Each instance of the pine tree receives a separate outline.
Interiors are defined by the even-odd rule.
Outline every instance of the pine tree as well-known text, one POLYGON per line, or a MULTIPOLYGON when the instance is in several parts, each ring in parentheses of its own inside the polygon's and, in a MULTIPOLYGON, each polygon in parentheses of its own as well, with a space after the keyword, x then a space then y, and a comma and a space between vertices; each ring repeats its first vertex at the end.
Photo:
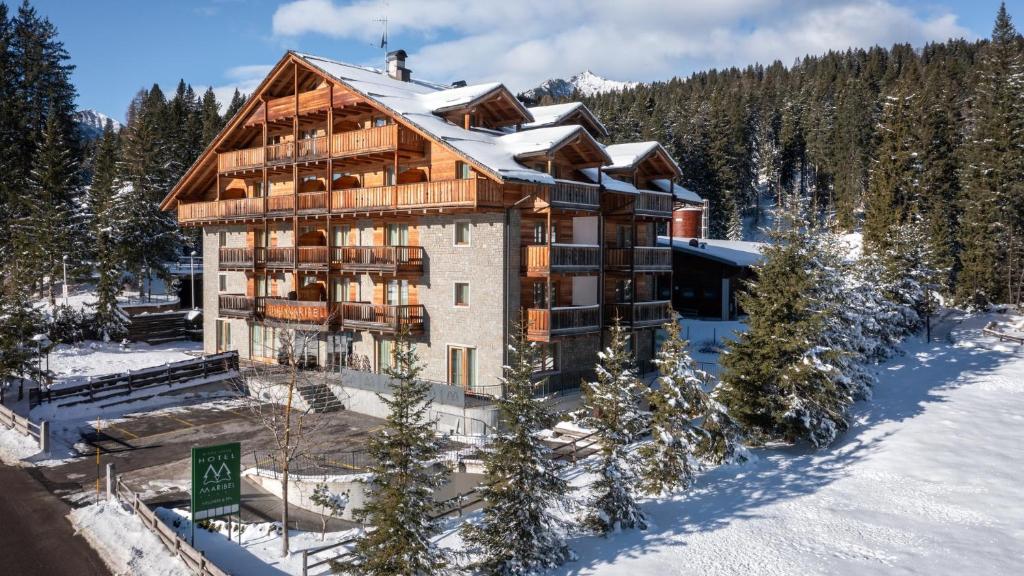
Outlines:
POLYGON ((202 133, 201 140, 204 147, 213 141, 224 125, 223 121, 219 114, 219 106, 212 88, 208 88, 203 96, 201 106, 201 129, 202 133))
POLYGON ((637 373, 627 346, 628 333, 616 318, 609 332, 609 346, 599 354, 600 362, 596 367, 597 380, 584 386, 583 407, 588 416, 584 421, 596 431, 601 452, 592 469, 599 477, 592 487, 591 511, 586 520, 588 526, 599 533, 604 534, 621 529, 646 528, 646 520, 635 499, 636 480, 633 455, 628 448, 646 429, 647 423, 639 405, 644 393, 644 387, 637 377, 637 373))
POLYGON ((227 108, 223 117, 223 121, 226 125, 235 116, 245 103, 247 99, 247 96, 241 94, 236 87, 231 100, 227 108))
POLYGON ((649 403, 653 414, 651 421, 651 441, 640 448, 639 453, 641 464, 641 489, 648 494, 657 495, 687 488, 692 481, 695 472, 689 461, 701 434, 693 419, 696 415, 705 413, 707 409, 707 396, 703 389, 703 380, 687 350, 687 342, 681 337, 678 323, 674 321, 663 326, 668 335, 658 352, 655 361, 660 374, 655 388, 648 393, 649 403))
POLYGON ((350 573, 372 576, 390 576, 394 575, 427 576, 443 572, 449 562, 430 539, 439 532, 438 523, 431 518, 435 508, 432 493, 443 481, 443 475, 432 471, 428 466, 438 456, 439 448, 429 416, 432 401, 428 399, 430 384, 418 378, 422 368, 407 335, 403 333, 395 340, 393 364, 384 371, 391 380, 391 397, 377 396, 390 409, 384 430, 370 439, 368 451, 374 462, 370 470, 372 477, 368 484, 365 505, 354 514, 358 520, 367 522, 374 527, 357 540, 350 559, 342 568, 350 573))
POLYGON ((559 475, 559 467, 551 460, 550 451, 539 439, 538 433, 552 424, 552 418, 541 399, 535 398, 532 374, 538 361, 538 351, 527 338, 524 324, 520 322, 514 326, 509 365, 504 368, 504 397, 500 407, 503 421, 508 423, 508 433, 498 437, 485 457, 485 478, 479 491, 486 504, 479 525, 467 524, 463 532, 470 551, 479 555, 472 567, 482 573, 506 576, 531 574, 563 564, 571 555, 560 531, 561 523, 552 509, 562 504, 568 491, 568 485, 559 475))
POLYGON ((1021 216, 1024 203, 1021 176, 1024 170, 1024 54, 1020 38, 1003 3, 997 15, 990 43, 981 48, 970 125, 974 127, 965 145, 965 167, 962 192, 963 216, 960 239, 963 246, 957 293, 959 302, 977 307, 992 303, 1019 299, 1021 259, 1018 247, 1024 224, 1021 216))
POLYGON ((808 245, 807 235, 794 226, 799 217, 788 214, 779 228, 773 232, 775 242, 763 249, 764 260, 757 268, 757 280, 749 283, 739 295, 740 303, 749 315, 748 330, 729 343, 728 350, 722 361, 724 370, 718 396, 729 412, 752 437, 764 440, 807 441, 818 447, 829 444, 847 426, 845 411, 849 401, 848 395, 834 382, 834 351, 820 348, 824 319, 820 304, 814 300, 814 291, 820 279, 812 264, 813 253, 808 245))

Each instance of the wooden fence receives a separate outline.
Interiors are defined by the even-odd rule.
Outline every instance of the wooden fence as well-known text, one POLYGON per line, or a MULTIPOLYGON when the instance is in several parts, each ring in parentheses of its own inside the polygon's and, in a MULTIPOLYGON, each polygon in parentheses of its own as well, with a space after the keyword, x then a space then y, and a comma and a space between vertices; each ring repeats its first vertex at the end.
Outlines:
POLYGON ((113 496, 130 507, 146 527, 157 537, 170 553, 182 560, 190 570, 199 576, 230 576, 230 574, 219 568, 205 557, 204 553, 196 549, 184 539, 180 537, 174 529, 164 524, 148 506, 118 478, 114 481, 115 487, 113 496))
MULTIPOLYGON (((5 406, 0 405, 0 425, 1 425, 35 439, 37 441, 41 451, 46 452, 49 450, 49 429, 47 421, 42 421, 38 423, 32 422, 29 418, 21 416, 17 414, 5 406)), ((30 389, 30 400, 31 394, 34 390, 30 389)))
POLYGON ((37 389, 30 390, 29 398, 30 408, 45 402, 68 399, 62 406, 67 406, 95 401, 129 394, 136 390, 152 386, 170 385, 195 379, 216 376, 227 378, 238 371, 239 364, 238 353, 233 351, 186 360, 159 366, 89 379, 86 383, 41 392, 37 389))

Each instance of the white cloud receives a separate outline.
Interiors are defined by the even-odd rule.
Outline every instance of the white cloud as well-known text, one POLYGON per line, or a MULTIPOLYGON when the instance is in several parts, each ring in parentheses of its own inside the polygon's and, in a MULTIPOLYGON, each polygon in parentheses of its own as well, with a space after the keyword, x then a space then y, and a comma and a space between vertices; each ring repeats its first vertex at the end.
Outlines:
MULTIPOLYGON (((972 35, 951 12, 920 14, 891 0, 719 0, 713 3, 678 0, 436 0, 390 0, 387 12, 393 47, 419 45, 408 61, 416 76, 444 81, 463 79, 471 82, 499 79, 514 89, 528 88, 547 78, 570 75, 586 68, 615 79, 662 79, 708 67, 769 63, 777 59, 787 63, 804 54, 906 41, 919 46, 925 42, 972 35)), ((273 16, 273 32, 281 38, 313 33, 338 38, 373 40, 379 37, 382 6, 378 0, 359 0, 343 5, 331 0, 296 0, 280 6, 273 16)), ((344 54, 327 55, 344 59, 344 54)))

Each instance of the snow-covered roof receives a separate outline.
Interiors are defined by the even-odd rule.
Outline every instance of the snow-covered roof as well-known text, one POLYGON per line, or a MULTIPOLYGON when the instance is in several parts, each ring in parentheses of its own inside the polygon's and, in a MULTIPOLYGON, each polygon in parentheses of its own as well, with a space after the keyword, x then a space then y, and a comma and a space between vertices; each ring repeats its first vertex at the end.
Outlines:
POLYGON ((666 192, 673 192, 676 199, 685 202, 697 204, 702 204, 703 200, 698 194, 677 184, 673 186, 669 179, 656 179, 651 182, 660 190, 666 192))
POLYGON ((578 112, 582 114, 589 122, 593 123, 594 127, 601 136, 607 136, 608 132, 604 126, 582 102, 570 102, 568 103, 531 107, 527 109, 534 118, 533 122, 523 124, 522 129, 534 129, 559 124, 568 117, 578 112))
POLYGON ((492 82, 440 90, 423 96, 423 102, 435 112, 466 105, 502 87, 502 83, 492 82))
MULTIPOLYGON (((632 184, 615 179, 607 175, 599 179, 605 189, 611 190, 616 192, 631 193, 638 193, 638 191, 632 184)), ((585 168, 580 170, 588 179, 595 183, 599 181, 598 168, 585 168)))
POLYGON ((477 85, 470 87, 441 89, 441 85, 419 81, 406 82, 394 79, 380 70, 352 65, 316 56, 299 54, 305 61, 332 77, 386 107, 411 124, 448 144, 463 154, 501 177, 516 180, 550 184, 554 183, 553 177, 545 173, 529 169, 515 161, 515 152, 503 144, 500 139, 508 136, 495 131, 473 129, 467 130, 438 116, 434 112, 441 104, 461 101, 474 95, 479 96, 484 87, 490 86, 491 91, 501 84, 477 85))
POLYGON ((579 134, 589 135, 584 128, 578 125, 569 125, 565 126, 555 126, 511 133, 496 138, 513 156, 517 156, 546 151, 555 147, 559 144, 579 134))
POLYGON ((671 245, 673 249, 726 264, 739 267, 749 267, 759 264, 763 259, 762 249, 767 245, 758 242, 738 241, 711 239, 698 239, 700 244, 696 247, 689 245, 689 239, 676 238, 672 244, 669 237, 659 236, 658 241, 660 245, 671 245))

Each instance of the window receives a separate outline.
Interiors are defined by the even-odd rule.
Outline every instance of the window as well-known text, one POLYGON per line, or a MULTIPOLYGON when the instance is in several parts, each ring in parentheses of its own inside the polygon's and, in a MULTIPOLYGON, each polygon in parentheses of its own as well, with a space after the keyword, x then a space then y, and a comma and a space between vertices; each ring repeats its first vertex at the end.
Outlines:
POLYGON ((615 301, 619 303, 627 303, 632 301, 632 292, 633 288, 631 280, 627 279, 623 280, 618 280, 615 284, 615 301))
POLYGON ((385 180, 384 185, 390 186, 396 184, 395 172, 393 166, 386 166, 385 169, 385 180))
POLYGON ((302 286, 308 286, 316 283, 318 278, 314 275, 304 275, 302 278, 302 286))
POLYGON ((476 348, 457 346, 449 346, 448 363, 448 380, 450 384, 469 389, 475 387, 476 382, 475 378, 476 368, 476 348))
POLYGON ((468 307, 470 300, 470 286, 468 282, 456 282, 454 286, 454 305, 457 307, 468 307))
POLYGON ((218 234, 218 247, 225 247, 227 244, 227 235, 226 231, 219 231, 218 234))
POLYGON ((378 372, 384 372, 386 369, 394 367, 394 349, 392 340, 380 339, 377 342, 377 356, 378 372))
POLYGON ((348 239, 350 232, 350 225, 336 226, 338 225, 332 227, 332 246, 339 247, 348 246, 348 239))
POLYGON ((259 198, 263 196, 263 181, 255 181, 252 188, 253 190, 253 197, 259 198))
MULTIPOLYGON (((546 223, 540 222, 534 224, 533 235, 534 244, 547 244, 547 233, 548 229, 546 223)), ((557 231, 555 226, 550 227, 551 243, 557 243, 557 231)))
POLYGON ((407 305, 409 297, 409 285, 408 280, 392 280, 388 282, 386 294, 386 304, 391 305, 407 305))
POLYGON ((559 368, 559 352, 558 343, 554 342, 548 343, 535 343, 536 349, 538 353, 534 366, 534 373, 556 372, 559 368))
POLYGON ((389 246, 407 246, 409 243, 409 228, 407 224, 387 224, 385 242, 389 246))
POLYGON ((218 352, 225 351, 231 349, 231 325, 224 320, 218 318, 216 327, 217 337, 217 346, 218 352))
POLYGON ((267 246, 267 235, 264 229, 254 229, 254 246, 261 248, 267 246))
POLYGON ((373 127, 382 127, 388 125, 388 117, 377 117, 379 118, 374 118, 373 123, 373 127))
POLYGON ((456 177, 459 179, 470 179, 472 175, 472 172, 469 164, 459 161, 456 164, 456 177))
POLYGON ((471 241, 471 232, 470 223, 465 221, 460 221, 455 223, 454 232, 454 246, 469 246, 471 241))
MULTIPOLYGON (((534 308, 544 309, 549 307, 549 301, 546 281, 535 281, 532 286, 533 304, 534 308)), ((551 283, 550 297, 551 306, 557 305, 558 299, 558 285, 555 281, 551 283)))
POLYGON ((266 276, 262 275, 257 275, 255 278, 255 297, 265 297, 267 294, 267 283, 266 276))
POLYGON ((617 227, 617 246, 620 248, 632 248, 632 230, 630 226, 620 226, 617 227))
POLYGON ((227 292, 228 288, 227 278, 227 274, 221 273, 218 276, 218 290, 221 294, 227 292))

